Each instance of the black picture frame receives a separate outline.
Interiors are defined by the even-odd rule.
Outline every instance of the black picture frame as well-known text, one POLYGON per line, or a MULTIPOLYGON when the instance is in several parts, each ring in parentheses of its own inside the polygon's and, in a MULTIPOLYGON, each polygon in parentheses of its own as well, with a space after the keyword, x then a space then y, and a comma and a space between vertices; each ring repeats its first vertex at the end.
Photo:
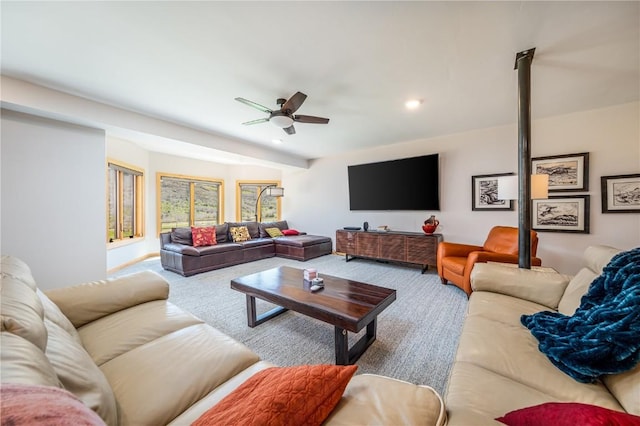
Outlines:
POLYGON ((514 176, 513 172, 509 173, 506 173, 479 175, 472 176, 472 211, 508 211, 514 209, 513 200, 497 200, 497 188, 498 177, 507 176, 514 176))
POLYGON ((640 173, 623 175, 601 176, 601 199, 602 213, 640 213, 640 173))
POLYGON ((579 233, 590 234, 590 195, 567 195, 565 196, 556 196, 545 199, 536 199, 532 200, 532 229, 541 232, 556 232, 579 233))
POLYGON ((566 154, 532 158, 531 163, 532 174, 549 174, 549 192, 559 192, 588 191, 589 187, 589 152, 566 154))

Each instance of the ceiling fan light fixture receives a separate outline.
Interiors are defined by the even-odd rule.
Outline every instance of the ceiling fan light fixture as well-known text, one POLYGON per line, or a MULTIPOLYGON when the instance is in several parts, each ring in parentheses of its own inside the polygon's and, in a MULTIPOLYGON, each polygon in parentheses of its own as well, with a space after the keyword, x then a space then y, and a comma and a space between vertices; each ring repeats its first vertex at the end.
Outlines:
POLYGON ((294 120, 290 117, 286 115, 274 115, 269 119, 270 123, 271 123, 277 127, 282 128, 287 128, 291 126, 294 122, 294 120))

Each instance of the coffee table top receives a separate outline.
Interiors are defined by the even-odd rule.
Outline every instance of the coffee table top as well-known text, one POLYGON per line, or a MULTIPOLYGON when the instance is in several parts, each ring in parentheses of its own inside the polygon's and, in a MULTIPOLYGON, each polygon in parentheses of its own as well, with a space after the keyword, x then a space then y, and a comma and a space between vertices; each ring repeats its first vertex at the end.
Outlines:
POLYGON ((289 267, 283 266, 261 272, 233 279, 230 287, 251 296, 253 296, 345 329, 352 332, 358 332, 396 299, 396 290, 327 275, 321 274, 324 281, 324 289, 316 292, 310 292, 310 282, 303 280, 303 270, 289 267))

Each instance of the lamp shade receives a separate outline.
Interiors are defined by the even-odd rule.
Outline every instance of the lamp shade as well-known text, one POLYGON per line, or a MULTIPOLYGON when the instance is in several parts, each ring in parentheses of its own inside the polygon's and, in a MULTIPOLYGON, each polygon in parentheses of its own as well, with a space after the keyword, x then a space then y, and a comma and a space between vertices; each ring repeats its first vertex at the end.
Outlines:
POLYGON ((284 188, 280 187, 270 187, 266 189, 266 195, 274 197, 283 197, 284 195, 284 188))
MULTIPOLYGON (((511 175, 509 176, 503 176, 498 178, 498 200, 513 200, 518 199, 518 175, 511 175)), ((546 174, 535 174, 531 176, 531 199, 544 199, 548 198, 548 188, 549 176, 546 174)))

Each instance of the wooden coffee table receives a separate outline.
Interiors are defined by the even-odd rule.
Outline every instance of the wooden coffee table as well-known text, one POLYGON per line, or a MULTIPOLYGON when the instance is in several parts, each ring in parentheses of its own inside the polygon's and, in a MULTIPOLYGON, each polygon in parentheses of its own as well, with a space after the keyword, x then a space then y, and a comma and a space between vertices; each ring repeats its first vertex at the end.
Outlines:
POLYGON ((231 280, 231 288, 246 294, 248 327, 254 327, 288 310, 297 312, 333 325, 335 329, 335 346, 336 364, 341 365, 353 364, 376 339, 377 316, 396 299, 396 290, 322 274, 324 281, 324 289, 311 293, 309 283, 303 279, 303 270, 283 266, 231 280), (279 306, 261 315, 256 315, 256 297, 279 306), (357 333, 366 326, 366 333, 350 349, 348 346, 348 331, 357 333))

